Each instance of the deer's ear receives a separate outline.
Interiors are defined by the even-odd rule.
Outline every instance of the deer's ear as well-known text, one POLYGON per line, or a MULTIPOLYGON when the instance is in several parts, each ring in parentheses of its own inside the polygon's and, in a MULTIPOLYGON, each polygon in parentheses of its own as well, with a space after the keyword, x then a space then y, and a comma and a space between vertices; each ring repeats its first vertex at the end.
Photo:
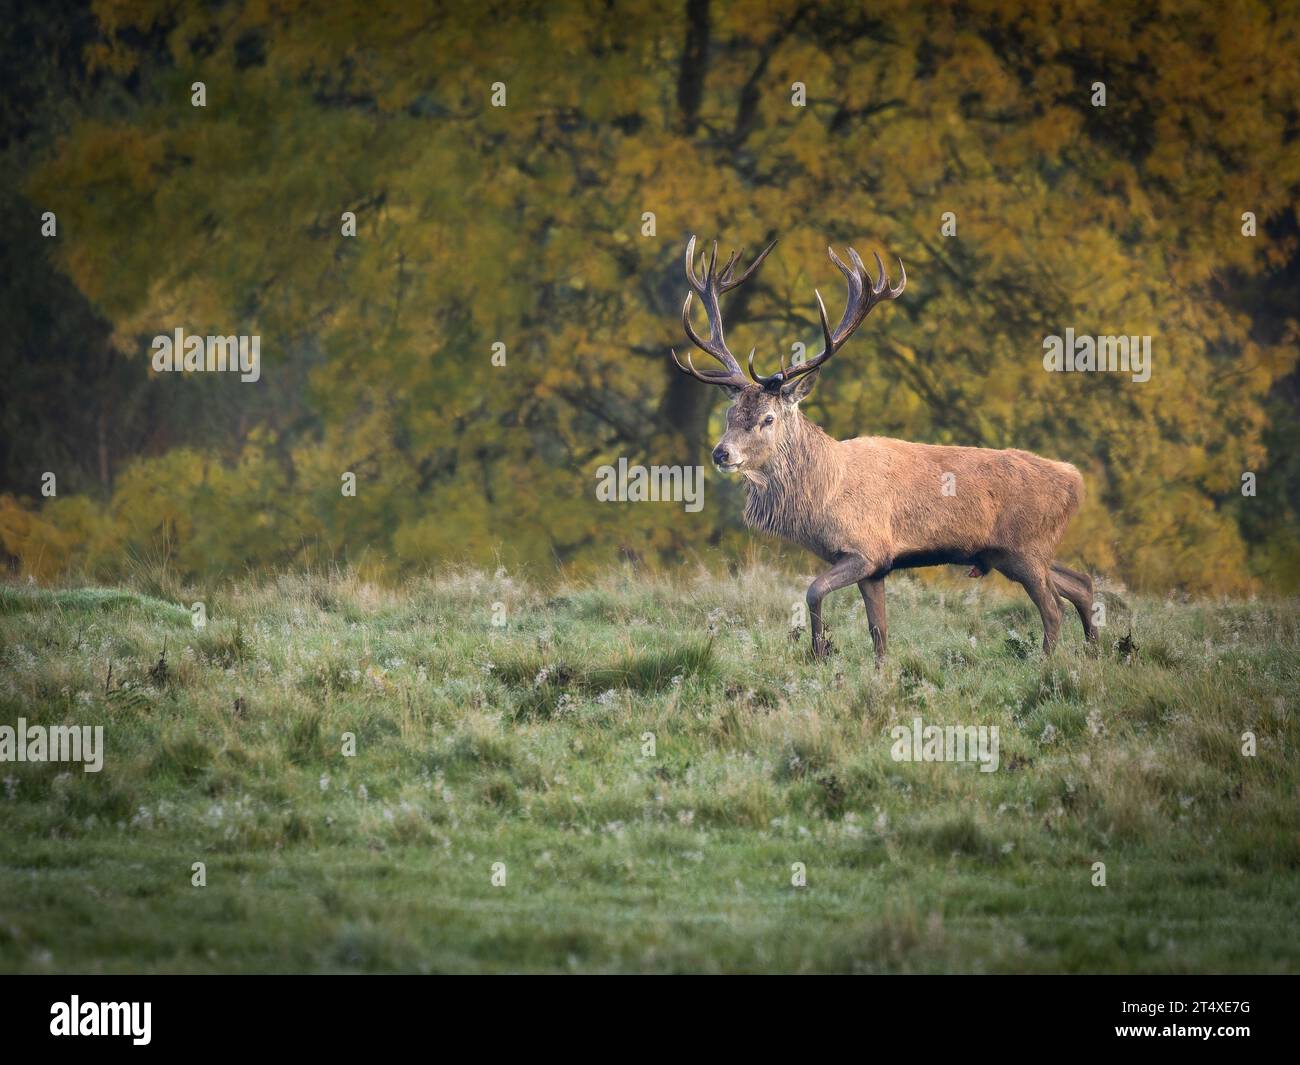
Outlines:
POLYGON ((809 395, 815 386, 820 370, 815 370, 798 378, 793 382, 783 387, 781 393, 783 400, 791 405, 796 405, 809 395))

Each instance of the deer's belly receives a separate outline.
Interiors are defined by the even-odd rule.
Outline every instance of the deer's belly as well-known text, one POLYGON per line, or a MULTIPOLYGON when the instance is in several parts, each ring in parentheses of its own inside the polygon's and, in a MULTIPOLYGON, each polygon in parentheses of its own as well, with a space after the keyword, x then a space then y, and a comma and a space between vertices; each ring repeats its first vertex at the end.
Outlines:
POLYGON ((881 577, 895 570, 942 565, 956 565, 976 567, 986 572, 989 568, 980 551, 972 551, 962 548, 937 548, 924 550, 906 551, 897 555, 884 565, 872 576, 881 577))

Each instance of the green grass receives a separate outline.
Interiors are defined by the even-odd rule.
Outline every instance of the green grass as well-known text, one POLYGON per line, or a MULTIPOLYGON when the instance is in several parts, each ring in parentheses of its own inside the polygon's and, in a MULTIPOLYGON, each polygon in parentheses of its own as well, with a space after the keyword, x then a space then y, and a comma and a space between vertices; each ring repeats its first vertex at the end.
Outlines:
POLYGON ((890 578, 891 658, 876 672, 860 601, 846 591, 832 597, 829 618, 838 655, 819 665, 789 625, 805 583, 773 572, 749 569, 733 579, 655 579, 614 572, 594 584, 544 589, 470 572, 387 591, 351 577, 300 577, 184 595, 174 604, 124 590, 0 587, 0 723, 104 725, 107 751, 101 774, 64 764, 0 763, 0 968, 11 971, 1295 971, 1300 968, 1300 761, 1296 760, 1299 603, 1213 603, 1129 599, 1137 654, 1126 660, 1115 648, 1131 619, 1116 600, 1097 657, 1086 655, 1073 617, 1053 658, 1037 654, 1037 618, 998 578, 941 587, 890 578), (1001 767, 892 761, 889 728, 919 715, 927 724, 998 725, 1001 767), (206 603, 208 628, 191 627, 189 603, 206 603), (207 887, 191 887, 192 863, 206 863, 207 887), (1243 732, 1257 735, 1257 756, 1241 755, 1243 732), (806 887, 791 885, 794 862, 806 866, 806 887), (1093 863, 1105 862, 1106 887, 1093 886, 1093 863), (493 863, 505 864, 505 886, 492 885, 493 863))

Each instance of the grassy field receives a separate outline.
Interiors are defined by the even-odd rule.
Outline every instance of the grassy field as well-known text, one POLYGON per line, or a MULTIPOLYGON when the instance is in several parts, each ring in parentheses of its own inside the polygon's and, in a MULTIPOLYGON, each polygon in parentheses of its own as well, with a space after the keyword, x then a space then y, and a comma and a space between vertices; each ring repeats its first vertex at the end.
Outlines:
POLYGON ((1041 658, 1037 613, 999 577, 936 588, 898 575, 890 580, 891 659, 877 673, 857 593, 829 599, 835 657, 818 665, 791 621, 805 582, 756 568, 732 578, 657 579, 616 572, 593 584, 536 587, 473 572, 387 591, 348 577, 295 577, 168 601, 128 590, 0 587, 0 723, 104 725, 104 770, 55 763, 0 763, 0 968, 11 971, 1297 971, 1300 967, 1299 603, 1216 604, 1112 597, 1100 655, 1088 657, 1072 616, 1053 658, 1041 658), (1000 768, 892 760, 890 726, 923 722, 1000 727, 1000 768), (192 627, 190 601, 205 600, 207 628, 192 627), (207 886, 192 885, 194 862, 204 862, 207 886), (1244 732, 1256 735, 1256 755, 1242 755, 1244 732), (1131 623, 1135 652, 1119 646, 1131 623))

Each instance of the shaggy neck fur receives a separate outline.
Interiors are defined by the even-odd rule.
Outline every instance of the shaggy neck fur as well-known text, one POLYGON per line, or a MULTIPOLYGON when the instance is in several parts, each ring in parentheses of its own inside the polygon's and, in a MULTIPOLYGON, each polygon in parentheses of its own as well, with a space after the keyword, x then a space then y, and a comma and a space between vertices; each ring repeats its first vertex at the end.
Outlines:
POLYGON ((745 476, 750 484, 743 518, 750 527, 771 533, 815 549, 824 520, 820 520, 828 501, 838 488, 843 472, 836 453, 839 444, 797 411, 771 462, 761 471, 746 471, 745 476))

